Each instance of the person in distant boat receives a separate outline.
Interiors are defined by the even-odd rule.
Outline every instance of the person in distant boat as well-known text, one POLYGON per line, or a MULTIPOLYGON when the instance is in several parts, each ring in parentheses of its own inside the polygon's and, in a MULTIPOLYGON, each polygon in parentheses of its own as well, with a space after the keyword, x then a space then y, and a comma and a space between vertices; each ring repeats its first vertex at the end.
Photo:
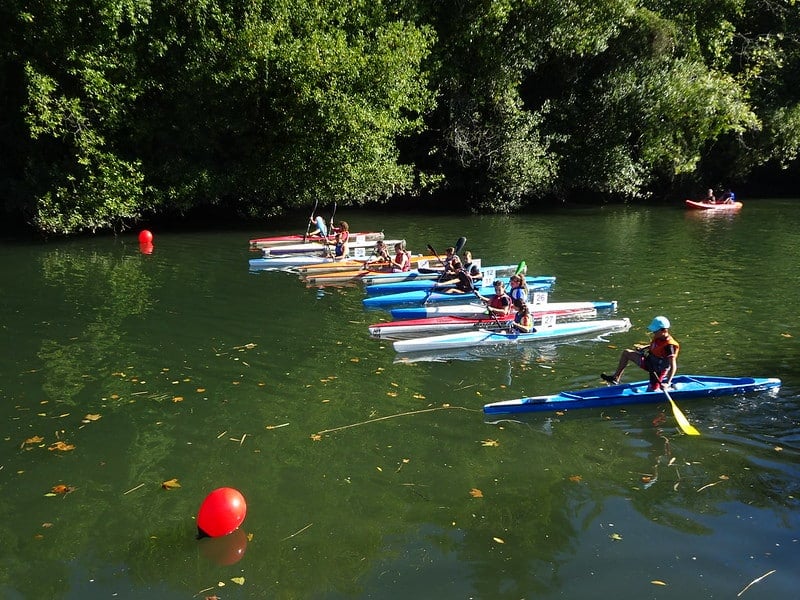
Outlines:
POLYGON ((393 272, 406 272, 410 270, 411 266, 411 260, 410 253, 405 248, 403 242, 397 242, 394 247, 395 251, 395 257, 390 259, 390 264, 393 272))
POLYGON ((654 391, 671 386, 671 382, 677 371, 677 357, 681 346, 670 334, 670 322, 665 316, 656 316, 648 326, 648 330, 652 335, 652 339, 649 345, 632 349, 625 349, 621 354, 617 368, 613 375, 601 374, 601 379, 612 385, 617 385, 628 363, 632 362, 649 373, 649 382, 648 391, 654 391))
POLYGON ((434 291, 452 294, 456 294, 475 293, 474 283, 468 272, 464 268, 459 258, 455 257, 450 265, 455 269, 448 279, 439 282, 433 289, 434 291))
POLYGON ((727 204, 731 204, 735 203, 735 195, 731 190, 727 190, 722 196, 721 199, 722 203, 727 204))
POLYGON ((376 243, 372 254, 375 258, 373 261, 372 257, 366 264, 369 265, 369 264, 377 261, 389 263, 391 259, 388 249, 384 241, 379 239, 376 243))
POLYGON ((309 218, 309 222, 312 226, 316 228, 307 235, 314 236, 318 235, 323 237, 327 237, 329 232, 324 219, 322 216, 313 216, 309 218))
POLYGON ((346 243, 349 242, 350 234, 350 230, 348 222, 344 221, 341 221, 338 226, 334 227, 333 228, 334 233, 341 233, 342 237, 341 236, 342 241, 346 243))
POLYGON ((478 295, 479 298, 486 303, 488 310, 496 315, 506 316, 510 314, 513 305, 511 299, 505 291, 505 285, 500 279, 493 282, 494 292, 493 296, 489 298, 478 295))
POLYGON ((443 275, 447 276, 455 274, 455 269, 453 266, 454 261, 458 260, 459 264, 461 264, 461 260, 455 252, 455 248, 451 246, 445 249, 445 257, 443 261, 444 272, 443 275))
POLYGON ((715 194, 713 189, 708 189, 706 196, 703 200, 704 202, 711 203, 716 203, 717 201, 715 194))
POLYGON ((508 293, 512 300, 513 301, 518 299, 523 301, 527 301, 529 293, 525 276, 516 274, 511 276, 509 282, 510 288, 508 293))
POLYGON ((480 280, 482 278, 482 274, 479 267, 473 262, 472 255, 470 251, 464 251, 464 257, 463 268, 474 281, 480 280))
POLYGON ((333 249, 333 256, 334 260, 340 260, 348 258, 349 252, 348 243, 342 240, 342 234, 338 232, 335 235, 335 241, 333 249))
POLYGON ((513 305, 516 310, 513 323, 510 324, 509 331, 511 333, 515 332, 530 333, 536 331, 533 326, 533 318, 530 312, 529 306, 525 300, 519 299, 513 299, 513 305))

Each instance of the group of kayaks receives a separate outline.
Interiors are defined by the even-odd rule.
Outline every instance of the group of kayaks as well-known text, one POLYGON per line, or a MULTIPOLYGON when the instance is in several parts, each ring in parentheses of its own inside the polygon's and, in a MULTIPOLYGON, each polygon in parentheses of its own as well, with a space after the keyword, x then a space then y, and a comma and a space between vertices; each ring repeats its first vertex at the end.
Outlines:
MULTIPOLYGON (((357 254, 336 262, 324 254, 330 241, 318 237, 286 236, 250 240, 250 248, 264 253, 262 257, 250 260, 250 270, 287 270, 298 273, 309 285, 317 286, 358 281, 364 284, 364 308, 387 311, 392 319, 372 323, 368 328, 370 337, 390 342, 399 356, 492 348, 519 347, 523 344, 564 339, 602 339, 602 335, 629 330, 632 324, 628 318, 597 318, 598 312, 614 313, 618 307, 615 301, 548 302, 548 294, 557 279, 552 276, 530 276, 525 273, 524 263, 480 267, 485 276, 477 285, 475 293, 453 293, 440 283, 442 260, 438 254, 412 256, 412 270, 392 273, 389 266, 376 260, 371 251, 376 241, 383 238, 382 231, 351 234, 357 254), (526 334, 509 327, 514 317, 490 315, 485 304, 478 296, 489 297, 494 293, 493 279, 508 280, 512 274, 523 274, 528 287, 530 311, 534 321, 534 330, 526 334)), ((560 410, 665 401, 663 391, 648 391, 649 381, 643 381, 490 403, 483 407, 487 415, 560 410)), ((671 398, 680 400, 778 390, 782 382, 776 378, 726 377, 681 374, 674 376, 671 398)), ((462 249, 466 239, 460 238, 455 248, 462 249)), ((384 240, 388 246, 395 240, 384 240)))

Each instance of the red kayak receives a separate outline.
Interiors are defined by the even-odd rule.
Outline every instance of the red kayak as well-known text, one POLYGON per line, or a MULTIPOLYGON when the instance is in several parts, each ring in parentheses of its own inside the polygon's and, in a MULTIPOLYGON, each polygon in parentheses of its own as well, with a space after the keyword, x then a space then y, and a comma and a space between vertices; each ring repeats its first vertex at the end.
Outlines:
MULTIPOLYGON (((453 316, 430 317, 417 319, 398 320, 370 325, 369 330, 370 336, 377 339, 405 339, 423 336, 439 335, 480 328, 487 329, 499 329, 514 321, 513 313, 507 316, 501 316, 496 320, 488 316, 476 318, 453 316)), ((598 311, 594 308, 585 308, 542 310, 536 310, 535 304, 530 312, 535 324, 541 323, 542 317, 546 315, 557 316, 562 319, 566 317, 574 319, 595 317, 598 311)))
POLYGON ((715 203, 703 201, 697 201, 688 199, 684 201, 687 209, 696 210, 730 212, 738 212, 743 206, 741 202, 737 201, 730 203, 715 203))

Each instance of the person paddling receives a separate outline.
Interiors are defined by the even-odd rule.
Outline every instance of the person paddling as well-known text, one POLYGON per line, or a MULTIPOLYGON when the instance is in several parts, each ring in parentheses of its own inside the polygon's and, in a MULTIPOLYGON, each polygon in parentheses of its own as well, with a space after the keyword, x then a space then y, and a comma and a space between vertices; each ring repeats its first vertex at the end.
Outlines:
POLYGON ((533 326, 533 318, 530 312, 529 306, 525 300, 517 298, 513 300, 513 305, 516 310, 513 323, 511 323, 509 328, 512 333, 516 331, 524 333, 530 333, 536 331, 533 326))
POLYGON ((601 379, 612 385, 617 385, 628 363, 632 362, 649 373, 649 382, 648 391, 654 391, 671 386, 671 382, 677 371, 677 358, 681 345, 669 334, 670 322, 665 316, 656 316, 648 326, 648 330, 652 335, 652 340, 648 346, 623 350, 616 370, 612 376, 601 372, 601 379))
POLYGON ((406 272, 410 270, 411 266, 411 262, 410 253, 405 248, 403 242, 397 242, 394 247, 395 251, 395 257, 389 261, 393 272, 406 272))
POLYGON ((493 282, 494 291, 495 293, 489 298, 484 297, 479 295, 479 298, 486 303, 488 310, 496 315, 507 316, 510 314, 512 306, 512 301, 505 290, 505 285, 500 279, 493 282))
POLYGON ((473 293, 475 290, 473 281, 469 274, 463 267, 457 256, 451 261, 451 266, 454 270, 447 279, 438 283, 432 290, 449 294, 458 294, 473 293))

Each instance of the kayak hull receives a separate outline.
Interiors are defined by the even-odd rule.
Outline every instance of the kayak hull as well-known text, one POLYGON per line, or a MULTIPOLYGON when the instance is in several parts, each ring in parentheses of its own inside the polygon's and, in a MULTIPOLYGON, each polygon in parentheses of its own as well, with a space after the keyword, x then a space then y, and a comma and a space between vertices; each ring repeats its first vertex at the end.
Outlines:
MULTIPOLYGON (((407 272, 395 273, 378 273, 365 276, 362 280, 366 285, 383 284, 406 281, 419 280, 436 280, 442 275, 443 270, 439 268, 417 268, 407 272)), ((518 265, 499 265, 495 266, 484 267, 483 270, 486 271, 493 269, 497 277, 509 276, 515 273, 518 265)), ((432 260, 429 264, 435 264, 432 260)))
POLYGON ((716 211, 725 212, 737 212, 743 207, 742 203, 738 201, 731 203, 713 203, 686 199, 685 202, 687 208, 691 210, 716 211))
MULTIPOLYGON (((259 249, 282 245, 306 243, 325 243, 325 238, 319 235, 307 236, 300 234, 289 234, 291 235, 276 236, 252 239, 248 241, 251 249, 259 249)), ((375 242, 384 238, 384 232, 362 232, 352 233, 349 235, 353 238, 362 238, 368 241, 375 242)), ((329 240, 333 239, 332 235, 329 240)))
MULTIPOLYGON (((486 305, 474 301, 469 303, 453 305, 407 307, 391 308, 390 313, 392 318, 399 321, 409 319, 421 319, 444 316, 454 316, 480 318, 486 314, 486 305)), ((557 314, 563 310, 578 310, 615 311, 617 307, 617 301, 577 301, 575 302, 561 302, 531 305, 531 310, 535 313, 539 312, 551 314, 557 314)))
MULTIPOLYGON (((264 248, 262 250, 264 257, 288 255, 293 254, 300 254, 313 255, 320 252, 332 251, 334 244, 333 242, 324 243, 318 242, 313 242, 309 243, 305 243, 281 245, 264 248)), ((371 249, 375 247, 375 241, 365 240, 351 237, 347 243, 351 251, 358 248, 371 249)), ((387 246, 392 247, 397 243, 404 243, 404 240, 396 239, 391 240, 384 240, 387 246)))
MULTIPOLYGON (((668 401, 663 391, 647 392, 649 381, 639 381, 633 383, 608 386, 534 397, 530 397, 487 404, 483 408, 485 414, 506 414, 592 408, 643 403, 654 403, 668 401)), ((673 386, 668 392, 674 400, 691 400, 711 397, 736 395, 773 390, 777 392, 782 380, 774 378, 726 377, 678 374, 673 379, 673 386)))
POLYGON ((528 333, 509 333, 479 329, 480 330, 394 341, 393 346, 397 353, 412 352, 444 351, 461 348, 470 348, 486 346, 504 346, 551 340, 561 338, 628 330, 631 326, 630 320, 626 318, 616 319, 581 321, 566 323, 560 323, 528 333))
MULTIPOLYGON (((430 290, 436 287, 447 287, 451 288, 455 285, 442 286, 435 280, 414 280, 408 281, 367 285, 365 289, 367 296, 385 295, 390 294, 421 290, 430 290)), ((557 278, 553 276, 526 276, 526 282, 529 286, 533 284, 554 284, 557 278)), ((508 286, 510 277, 497 277, 508 286)))
MULTIPOLYGON (((513 315, 498 317, 497 321, 487 316, 479 318, 452 316, 446 316, 394 321, 370 325, 368 329, 371 337, 377 339, 397 340, 479 329, 499 329, 515 319, 513 315)), ((596 309, 568 309, 556 312, 534 311, 530 312, 535 324, 540 323, 543 316, 553 314, 561 318, 594 318, 597 314, 596 309)))
MULTIPOLYGON (((384 308, 404 304, 414 304, 418 305, 446 303, 459 304, 469 303, 475 300, 475 295, 471 293, 451 293, 433 292, 422 290, 368 297, 361 300, 365 308, 384 308)), ((549 291, 553 285, 549 283, 537 283, 529 285, 529 292, 549 291)), ((482 287, 477 289, 478 293, 486 297, 491 297, 494 293, 493 287, 482 287)))

